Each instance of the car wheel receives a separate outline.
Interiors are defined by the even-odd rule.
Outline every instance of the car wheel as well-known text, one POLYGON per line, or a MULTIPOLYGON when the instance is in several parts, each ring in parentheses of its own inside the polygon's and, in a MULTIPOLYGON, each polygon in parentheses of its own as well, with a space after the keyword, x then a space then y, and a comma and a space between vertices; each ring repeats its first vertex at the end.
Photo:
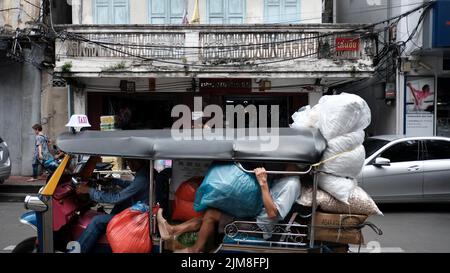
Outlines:
POLYGON ((26 239, 18 244, 12 251, 12 253, 32 253, 37 252, 37 247, 36 243, 37 237, 31 237, 27 239, 26 239))

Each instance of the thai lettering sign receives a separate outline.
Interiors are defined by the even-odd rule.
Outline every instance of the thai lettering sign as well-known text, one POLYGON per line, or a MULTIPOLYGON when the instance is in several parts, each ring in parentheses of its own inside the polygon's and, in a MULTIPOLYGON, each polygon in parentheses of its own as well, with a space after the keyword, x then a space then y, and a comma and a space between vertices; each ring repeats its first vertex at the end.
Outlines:
POLYGON ((359 39, 357 38, 347 38, 337 37, 336 40, 336 51, 359 51, 359 39))

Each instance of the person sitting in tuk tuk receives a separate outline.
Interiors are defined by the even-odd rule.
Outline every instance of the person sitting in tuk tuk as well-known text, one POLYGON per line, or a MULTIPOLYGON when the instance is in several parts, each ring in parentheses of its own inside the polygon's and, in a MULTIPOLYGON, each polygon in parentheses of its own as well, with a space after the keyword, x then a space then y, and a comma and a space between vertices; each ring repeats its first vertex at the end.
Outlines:
MULTIPOLYGON (((261 212, 255 216, 258 227, 264 232, 262 236, 265 239, 269 239, 272 235, 275 225, 286 217, 295 202, 300 195, 301 187, 299 176, 286 175, 279 179, 274 179, 270 189, 266 171, 263 167, 254 169, 255 175, 261 189, 262 198, 264 206, 261 212)), ((158 209, 157 218, 158 226, 161 237, 164 240, 174 239, 177 236, 187 232, 199 231, 197 241, 192 247, 176 251, 178 253, 195 253, 204 252, 208 241, 215 233, 216 226, 219 226, 219 232, 223 232, 225 225, 236 220, 233 216, 227 214, 215 208, 208 208, 202 218, 194 218, 178 225, 170 225, 162 215, 162 209, 158 209)), ((285 171, 298 171, 298 167, 289 163, 285 171)))
POLYGON ((149 166, 148 161, 139 159, 127 159, 126 161, 131 171, 136 172, 135 178, 132 182, 119 179, 113 179, 112 182, 122 188, 122 190, 118 192, 106 192, 97 190, 86 185, 79 185, 76 190, 78 194, 89 194, 91 200, 97 202, 115 204, 110 214, 99 215, 94 217, 86 229, 81 235, 78 241, 81 253, 86 253, 93 249, 94 246, 101 235, 105 233, 109 221, 118 213, 140 201, 148 205, 149 197, 149 166))

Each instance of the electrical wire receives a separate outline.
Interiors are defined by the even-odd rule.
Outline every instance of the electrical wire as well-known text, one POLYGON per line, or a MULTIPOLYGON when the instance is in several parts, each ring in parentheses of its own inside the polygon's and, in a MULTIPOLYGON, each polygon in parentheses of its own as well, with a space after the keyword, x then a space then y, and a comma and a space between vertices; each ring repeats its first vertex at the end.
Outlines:
MULTIPOLYGON (((98 45, 102 47, 116 52, 122 54, 129 56, 139 58, 148 61, 152 61, 164 63, 168 64, 181 65, 191 67, 208 67, 212 65, 204 65, 189 63, 184 63, 169 61, 153 58, 149 58, 134 54, 118 49, 107 46, 105 42, 93 41, 83 37, 68 33, 65 38, 72 38, 77 37, 74 39, 79 40, 89 43, 98 45)), ((334 32, 321 35, 316 37, 335 35, 337 33, 349 32, 353 32, 362 29, 366 29, 381 24, 395 20, 399 21, 401 18, 405 17, 414 12, 425 7, 430 7, 432 3, 427 3, 422 5, 400 15, 366 26, 347 31, 334 32)), ((262 62, 251 64, 254 65, 268 64, 287 61, 305 57, 310 56, 317 54, 316 52, 310 54, 304 55, 297 57, 285 59, 266 62, 262 62)), ((277 42, 271 42, 270 44, 284 43, 292 41, 297 41, 301 39, 292 39, 294 40, 289 40, 277 42)), ((112 43, 107 43, 122 47, 126 44, 112 43)), ((206 47, 176 47, 179 48, 208 48, 206 47)), ((211 64, 215 67, 217 67, 220 65, 215 64, 211 64)), ((303 38, 306 39, 313 39, 313 37, 303 38)), ((246 46, 248 45, 238 45, 238 47, 246 46)), ((267 43, 260 43, 261 46, 267 43)), ((259 44, 252 44, 253 47, 259 44)), ((224 48, 226 46, 220 46, 220 48, 224 48)), ((373 35, 373 33, 368 33, 369 35, 373 35)), ((221 67, 230 67, 228 65, 221 67)), ((231 47, 236 47, 236 44, 231 47)), ((152 46, 155 47, 162 47, 160 46, 152 46)), ((355 38, 356 39, 362 38, 361 37, 355 38)))

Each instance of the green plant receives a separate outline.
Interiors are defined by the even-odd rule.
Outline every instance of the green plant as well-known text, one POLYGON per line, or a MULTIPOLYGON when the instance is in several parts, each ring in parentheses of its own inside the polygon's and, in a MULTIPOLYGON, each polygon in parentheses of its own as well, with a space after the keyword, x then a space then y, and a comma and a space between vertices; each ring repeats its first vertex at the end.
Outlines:
POLYGON ((127 67, 125 61, 122 61, 114 65, 104 68, 104 71, 109 71, 122 70, 126 68, 127 67))
POLYGON ((72 66, 72 62, 65 62, 62 66, 61 68, 63 73, 67 73, 71 72, 72 66))

